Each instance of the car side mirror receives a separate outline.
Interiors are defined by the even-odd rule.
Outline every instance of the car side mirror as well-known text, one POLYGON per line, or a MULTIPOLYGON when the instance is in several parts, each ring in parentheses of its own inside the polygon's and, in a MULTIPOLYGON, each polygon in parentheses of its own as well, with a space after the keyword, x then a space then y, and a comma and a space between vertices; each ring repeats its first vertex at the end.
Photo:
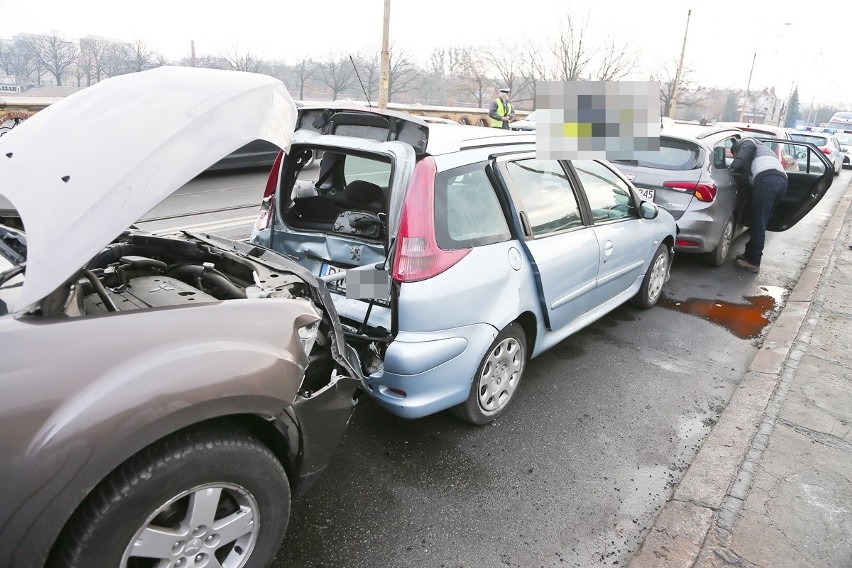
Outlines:
POLYGON ((639 208, 640 216, 645 219, 653 219, 657 217, 659 213, 659 208, 654 204, 648 201, 641 201, 639 208))
POLYGON ((715 168, 720 169, 727 169, 726 148, 722 147, 715 147, 713 153, 713 164, 715 168))

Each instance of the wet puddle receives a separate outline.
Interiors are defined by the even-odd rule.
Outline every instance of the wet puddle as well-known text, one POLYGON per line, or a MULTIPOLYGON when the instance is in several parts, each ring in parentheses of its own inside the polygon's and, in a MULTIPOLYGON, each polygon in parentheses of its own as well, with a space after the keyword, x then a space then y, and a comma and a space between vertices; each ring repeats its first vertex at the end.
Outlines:
POLYGON ((759 287, 765 294, 745 298, 747 303, 743 304, 732 303, 723 301, 694 298, 682 301, 662 297, 659 301, 660 306, 679 312, 696 316, 727 329, 736 336, 743 339, 753 339, 758 337, 763 329, 768 323, 773 311, 782 301, 786 290, 780 287, 768 286, 759 287))

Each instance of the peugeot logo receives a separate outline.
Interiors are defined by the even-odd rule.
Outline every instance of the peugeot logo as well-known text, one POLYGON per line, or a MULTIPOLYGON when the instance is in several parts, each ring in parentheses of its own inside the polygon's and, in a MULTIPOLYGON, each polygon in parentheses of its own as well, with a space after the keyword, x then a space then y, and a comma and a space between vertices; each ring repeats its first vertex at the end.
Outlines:
POLYGON ((626 176, 628 180, 632 182, 635 178, 635 173, 631 172, 628 172, 626 176))
POLYGON ((350 255, 352 259, 357 261, 360 260, 361 252, 361 247, 359 246, 350 246, 349 249, 350 255))

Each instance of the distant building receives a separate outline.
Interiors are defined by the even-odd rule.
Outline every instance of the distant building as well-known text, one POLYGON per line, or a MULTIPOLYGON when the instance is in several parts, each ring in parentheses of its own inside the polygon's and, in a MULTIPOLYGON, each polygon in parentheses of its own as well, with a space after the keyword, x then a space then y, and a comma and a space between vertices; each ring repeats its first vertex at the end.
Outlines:
POLYGON ((0 93, 5 94, 19 94, 31 86, 32 81, 28 78, 4 75, 0 75, 0 93))

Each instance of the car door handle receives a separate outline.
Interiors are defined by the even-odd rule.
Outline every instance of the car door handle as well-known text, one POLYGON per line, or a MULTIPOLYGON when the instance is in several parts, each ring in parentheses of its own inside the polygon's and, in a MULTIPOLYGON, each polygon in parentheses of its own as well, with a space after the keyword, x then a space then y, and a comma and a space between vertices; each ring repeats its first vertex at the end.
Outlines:
POLYGON ((604 252, 605 256, 609 256, 612 253, 614 246, 611 241, 607 241, 604 246, 604 252))

